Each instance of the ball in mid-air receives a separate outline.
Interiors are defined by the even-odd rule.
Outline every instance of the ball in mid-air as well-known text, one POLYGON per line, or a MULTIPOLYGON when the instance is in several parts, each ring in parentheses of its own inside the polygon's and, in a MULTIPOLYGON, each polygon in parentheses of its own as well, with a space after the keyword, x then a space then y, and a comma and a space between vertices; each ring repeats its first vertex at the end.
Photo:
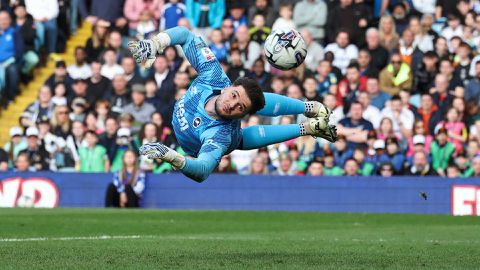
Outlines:
POLYGON ((299 32, 293 29, 278 29, 273 31, 266 39, 264 47, 264 51, 267 61, 273 66, 278 69, 287 70, 297 67, 302 64, 305 59, 307 52, 307 45, 299 32))

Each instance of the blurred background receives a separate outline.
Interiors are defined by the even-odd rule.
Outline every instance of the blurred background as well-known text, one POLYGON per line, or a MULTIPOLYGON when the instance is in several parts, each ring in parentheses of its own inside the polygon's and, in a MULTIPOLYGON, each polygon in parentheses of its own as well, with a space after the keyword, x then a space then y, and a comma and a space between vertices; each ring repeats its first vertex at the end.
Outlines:
MULTIPOLYGON (((223 186, 226 190, 245 187, 246 191, 228 199, 251 202, 260 197, 247 195, 249 187, 263 184, 273 188, 278 183, 287 190, 295 186, 325 188, 340 192, 357 188, 363 192, 357 199, 361 201, 376 199, 374 187, 384 188, 382 199, 414 202, 419 208, 398 210, 361 207, 355 210, 450 213, 454 183, 468 183, 473 188, 466 191, 476 203, 477 178, 480 174, 480 56, 480 1, 458 0, 329 0, 272 0, 229 1, 219 0, 90 0, 2 0, 0 6, 0 85, 1 89, 0 168, 4 179, 20 175, 49 178, 57 190, 95 189, 96 198, 73 199, 62 206, 179 206, 173 202, 179 193, 164 197, 159 190, 177 185, 178 193, 194 187, 200 193, 203 186, 190 183, 168 165, 137 156, 138 147, 144 143, 159 141, 181 152, 171 128, 173 105, 185 92, 196 74, 184 57, 180 48, 168 47, 149 70, 135 64, 126 46, 129 40, 147 38, 163 30, 179 25, 185 26, 204 38, 232 81, 244 75, 256 79, 264 90, 303 100, 318 100, 333 110, 332 123, 338 125, 339 141, 333 144, 311 137, 304 137, 256 150, 233 152, 222 159, 217 173, 235 175, 227 178, 217 174, 204 188, 223 186), (303 65, 294 70, 280 71, 270 66, 264 58, 262 45, 271 30, 294 27, 300 31, 308 46, 308 55, 303 65), (442 192, 425 203, 429 190, 442 192), (148 201, 157 195, 166 201, 148 201), (433 176, 423 181, 417 176, 433 176), (442 210, 431 205, 442 204, 442 210)), ((261 117, 254 115, 241 120, 243 125, 300 123, 304 116, 261 117)), ((324 207, 339 198, 332 196, 311 210, 349 210, 324 207)), ((315 201, 321 194, 313 193, 306 197, 305 204, 315 201)), ((4 206, 15 205, 15 200, 7 201, 5 188, 3 194, 4 206)), ((472 207, 468 206, 463 214, 472 214, 472 207)), ((285 198, 282 192, 272 201, 285 198)), ((294 205, 295 200, 284 203, 294 205)))

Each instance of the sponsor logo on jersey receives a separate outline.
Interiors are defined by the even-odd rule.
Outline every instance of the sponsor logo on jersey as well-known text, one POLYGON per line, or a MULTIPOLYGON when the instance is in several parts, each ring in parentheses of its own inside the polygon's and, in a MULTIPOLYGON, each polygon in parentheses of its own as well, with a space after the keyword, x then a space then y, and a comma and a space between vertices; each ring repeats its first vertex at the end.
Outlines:
POLYGON ((211 50, 210 48, 206 47, 201 49, 201 52, 204 58, 207 62, 216 59, 215 55, 214 54, 211 50))
POLYGON ((193 124, 192 124, 194 128, 198 128, 200 125, 202 121, 203 120, 199 117, 195 117, 193 121, 193 124))
POLYGON ((185 112, 185 102, 184 98, 181 98, 178 102, 178 109, 176 115, 178 119, 181 131, 184 131, 189 128, 188 122, 184 116, 185 112))
POLYGON ((201 41, 200 42, 195 44, 195 48, 198 49, 203 48, 208 46, 206 44, 203 40, 201 41))

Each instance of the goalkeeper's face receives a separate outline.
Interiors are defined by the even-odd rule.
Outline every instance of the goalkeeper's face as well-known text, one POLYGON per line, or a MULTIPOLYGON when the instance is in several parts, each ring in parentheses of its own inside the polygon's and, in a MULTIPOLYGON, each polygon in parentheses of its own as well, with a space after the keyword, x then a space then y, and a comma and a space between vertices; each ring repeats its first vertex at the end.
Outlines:
POLYGON ((216 113, 220 118, 228 120, 238 119, 242 118, 250 112, 252 105, 252 103, 247 94, 243 86, 231 86, 224 89, 215 102, 215 109, 216 113))

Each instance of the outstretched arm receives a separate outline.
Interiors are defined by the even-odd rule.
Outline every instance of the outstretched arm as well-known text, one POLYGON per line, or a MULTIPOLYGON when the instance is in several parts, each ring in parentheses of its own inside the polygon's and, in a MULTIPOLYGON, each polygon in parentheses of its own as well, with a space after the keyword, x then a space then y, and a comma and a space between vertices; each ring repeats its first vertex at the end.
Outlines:
POLYGON ((218 165, 224 153, 224 149, 213 142, 207 141, 201 148, 198 158, 194 159, 188 159, 174 150, 160 143, 150 143, 143 145, 140 149, 140 154, 145 155, 151 159, 160 159, 169 163, 177 170, 179 170, 186 176, 199 183, 204 181, 214 170, 218 165))

